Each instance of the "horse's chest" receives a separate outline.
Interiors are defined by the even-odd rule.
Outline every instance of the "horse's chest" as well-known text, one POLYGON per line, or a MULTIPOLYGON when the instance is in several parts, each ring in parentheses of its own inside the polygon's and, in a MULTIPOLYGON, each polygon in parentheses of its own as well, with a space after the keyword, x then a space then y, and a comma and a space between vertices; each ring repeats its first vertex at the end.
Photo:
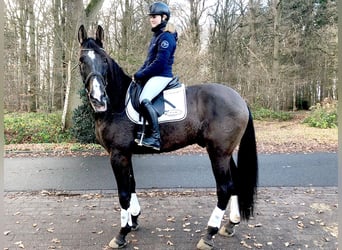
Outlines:
POLYGON ((115 147, 115 145, 123 145, 126 143, 127 139, 127 132, 123 131, 116 126, 115 124, 111 123, 112 124, 106 123, 96 123, 95 127, 96 133, 96 137, 98 141, 101 145, 107 149, 110 147, 115 147))
POLYGON ((99 122, 98 121, 95 125, 95 133, 97 141, 104 147, 107 149, 109 145, 108 144, 111 138, 113 137, 111 132, 110 132, 108 124, 99 122))

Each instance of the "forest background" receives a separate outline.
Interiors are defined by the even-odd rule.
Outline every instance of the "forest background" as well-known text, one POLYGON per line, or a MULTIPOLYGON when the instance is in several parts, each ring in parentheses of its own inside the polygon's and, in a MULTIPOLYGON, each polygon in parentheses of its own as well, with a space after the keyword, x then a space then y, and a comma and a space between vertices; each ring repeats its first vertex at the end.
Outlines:
MULTIPOLYGON (((336 0, 209 0, 187 0, 181 1, 171 0, 167 1, 172 11, 171 21, 176 25, 179 37, 174 67, 174 73, 187 85, 209 82, 219 82, 230 86, 237 90, 250 105, 276 111, 307 109, 311 106, 324 101, 337 100, 337 11, 336 0)), ((143 64, 151 34, 147 16, 149 5, 154 1, 142 0, 27 0, 5 0, 5 23, 4 36, 5 40, 4 103, 5 113, 16 112, 29 112, 48 113, 59 112, 62 129, 71 128, 73 111, 81 104, 79 90, 83 88, 78 69, 78 49, 77 32, 80 25, 85 24, 91 36, 99 23, 105 30, 105 49, 128 74, 132 74, 143 64)))

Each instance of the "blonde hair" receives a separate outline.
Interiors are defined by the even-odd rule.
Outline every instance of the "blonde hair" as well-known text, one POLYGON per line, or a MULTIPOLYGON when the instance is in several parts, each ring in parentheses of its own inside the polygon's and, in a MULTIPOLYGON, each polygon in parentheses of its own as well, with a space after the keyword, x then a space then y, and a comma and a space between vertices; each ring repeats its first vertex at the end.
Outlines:
POLYGON ((176 28, 175 25, 169 22, 168 22, 164 30, 164 32, 166 32, 175 33, 176 32, 176 28))

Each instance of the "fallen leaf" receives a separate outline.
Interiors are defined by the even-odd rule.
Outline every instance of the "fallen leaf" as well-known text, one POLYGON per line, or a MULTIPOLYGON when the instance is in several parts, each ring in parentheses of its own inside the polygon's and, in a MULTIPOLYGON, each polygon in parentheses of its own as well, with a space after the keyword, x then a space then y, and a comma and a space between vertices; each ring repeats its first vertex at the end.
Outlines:
POLYGON ((251 239, 251 236, 249 235, 244 235, 244 238, 247 239, 251 239))
POLYGON ((175 217, 171 216, 173 217, 168 217, 167 220, 167 222, 175 222, 175 217))
POLYGON ((14 244, 19 246, 17 247, 24 249, 25 248, 22 241, 18 241, 20 242, 15 242, 14 244))
POLYGON ((40 194, 44 196, 52 195, 50 194, 52 193, 46 190, 42 190, 40 194))
POLYGON ((289 242, 285 242, 285 246, 288 247, 293 245, 293 243, 289 242))
POLYGON ((254 246, 259 249, 263 247, 263 244, 259 243, 254 243, 254 246))
POLYGON ((297 226, 299 229, 303 229, 305 227, 303 222, 302 221, 298 221, 297 224, 297 226))
POLYGON ((56 244, 61 242, 59 239, 55 238, 51 240, 51 242, 56 244))
POLYGON ((241 241, 240 244, 244 247, 249 248, 247 249, 252 249, 252 246, 248 245, 245 241, 241 241))

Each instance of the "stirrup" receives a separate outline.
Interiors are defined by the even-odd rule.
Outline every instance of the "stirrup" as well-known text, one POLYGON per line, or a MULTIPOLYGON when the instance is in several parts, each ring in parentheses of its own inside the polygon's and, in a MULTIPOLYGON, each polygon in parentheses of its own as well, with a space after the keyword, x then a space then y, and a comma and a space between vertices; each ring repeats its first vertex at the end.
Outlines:
POLYGON ((138 139, 137 137, 134 141, 139 145, 137 146, 143 146, 143 142, 142 144, 143 140, 143 137, 144 139, 145 133, 143 132, 141 132, 140 137, 140 139, 138 134, 138 137, 138 139))

